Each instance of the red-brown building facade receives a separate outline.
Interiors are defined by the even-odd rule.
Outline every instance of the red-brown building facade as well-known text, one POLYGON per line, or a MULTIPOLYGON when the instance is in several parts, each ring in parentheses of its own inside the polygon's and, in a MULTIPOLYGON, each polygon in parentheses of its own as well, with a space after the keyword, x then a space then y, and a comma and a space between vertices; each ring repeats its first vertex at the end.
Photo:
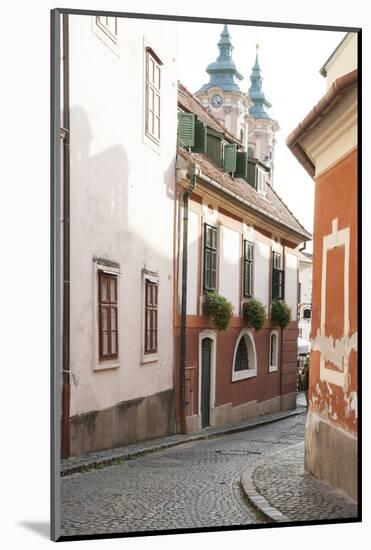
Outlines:
POLYGON ((322 74, 327 77, 328 90, 326 94, 288 138, 287 144, 315 181, 315 207, 313 248, 312 343, 309 389, 309 408, 306 427, 305 446, 305 468, 310 472, 356 498, 357 492, 357 381, 358 377, 357 356, 357 253, 357 35, 349 32, 322 69, 322 74))
POLYGON ((185 411, 180 397, 177 404, 178 425, 183 422, 189 432, 209 426, 218 426, 242 420, 248 417, 296 407, 298 268, 298 246, 311 237, 285 205, 269 183, 268 168, 255 158, 248 158, 242 142, 209 112, 200 103, 183 85, 178 85, 179 130, 177 168, 176 224, 178 237, 175 247, 175 286, 174 307, 176 356, 179 362, 175 367, 175 396, 181 396, 180 386, 185 382, 185 411), (210 318, 204 314, 203 297, 206 291, 216 292, 228 299, 233 305, 233 317, 227 330, 216 330, 210 318), (272 277, 276 280, 278 270, 281 283, 278 297, 291 307, 292 320, 284 330, 273 327, 270 316, 271 299, 276 296, 277 288, 272 286, 272 277), (264 327, 258 332, 248 327, 243 317, 243 304, 254 297, 264 305, 267 315, 264 327), (183 233, 186 222, 187 228, 187 272, 183 274, 183 233), (187 299, 184 331, 182 335, 182 298, 185 292, 187 299), (237 156, 236 166, 231 168, 229 154, 237 156), (185 348, 184 372, 181 364, 182 344, 185 348))

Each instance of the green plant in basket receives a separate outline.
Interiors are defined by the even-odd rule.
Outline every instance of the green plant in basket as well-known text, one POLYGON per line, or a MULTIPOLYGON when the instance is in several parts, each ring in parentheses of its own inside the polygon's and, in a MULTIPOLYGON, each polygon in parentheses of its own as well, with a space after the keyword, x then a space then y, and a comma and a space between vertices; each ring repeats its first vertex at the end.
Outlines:
POLYGON ((211 317, 213 325, 216 329, 221 330, 226 330, 228 327, 232 317, 233 313, 233 307, 231 303, 224 297, 216 293, 212 292, 205 292, 203 300, 203 310, 205 314, 211 317))
POLYGON ((273 325, 277 327, 284 328, 288 325, 291 319, 291 310, 285 301, 273 300, 271 308, 271 317, 273 325))
POLYGON ((253 298, 243 304, 243 316, 245 320, 248 327, 254 328, 256 332, 263 328, 266 317, 266 313, 265 308, 261 301, 257 299, 253 298))

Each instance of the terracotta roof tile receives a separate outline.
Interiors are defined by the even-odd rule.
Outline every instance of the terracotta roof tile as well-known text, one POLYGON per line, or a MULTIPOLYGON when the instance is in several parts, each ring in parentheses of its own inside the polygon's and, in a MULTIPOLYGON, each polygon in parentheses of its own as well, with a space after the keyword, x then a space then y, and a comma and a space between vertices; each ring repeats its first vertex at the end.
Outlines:
POLYGON ((178 153, 184 158, 196 162, 200 167, 203 175, 211 179, 222 186, 228 192, 234 193, 236 200, 247 203, 248 207, 273 220, 303 237, 303 240, 311 239, 311 235, 300 223, 282 200, 272 188, 269 184, 267 190, 266 196, 259 193, 242 178, 233 178, 228 174, 224 172, 204 153, 191 153, 178 146, 178 153))

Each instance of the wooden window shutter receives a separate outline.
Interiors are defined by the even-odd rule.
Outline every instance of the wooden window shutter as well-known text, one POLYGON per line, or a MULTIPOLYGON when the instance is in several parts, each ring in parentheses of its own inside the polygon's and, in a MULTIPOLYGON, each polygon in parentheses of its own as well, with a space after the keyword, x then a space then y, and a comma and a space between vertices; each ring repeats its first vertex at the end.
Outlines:
POLYGON ((178 137, 180 144, 186 147, 193 147, 195 144, 195 115, 192 113, 179 112, 178 115, 178 137))
POLYGON ((236 171, 236 145, 234 144, 225 144, 224 149, 224 158, 223 167, 226 172, 230 172, 232 173, 236 171))
POLYGON ((248 161, 248 183, 253 187, 256 189, 256 164, 253 162, 248 161))
POLYGON ((239 177, 244 179, 247 180, 248 174, 248 153, 246 152, 237 152, 235 177, 239 177))
POLYGON ((195 123, 195 141, 193 146, 191 151, 201 153, 206 153, 207 145, 207 127, 205 123, 196 118, 195 123))

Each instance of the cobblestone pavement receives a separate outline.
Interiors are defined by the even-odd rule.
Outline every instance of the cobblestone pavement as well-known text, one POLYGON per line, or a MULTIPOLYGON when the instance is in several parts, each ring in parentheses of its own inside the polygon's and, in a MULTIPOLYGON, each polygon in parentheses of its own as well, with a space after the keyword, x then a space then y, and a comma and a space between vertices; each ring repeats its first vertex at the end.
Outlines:
POLYGON ((353 518, 357 516, 357 506, 352 500, 342 493, 304 472, 304 444, 300 443, 284 451, 280 451, 265 459, 251 473, 256 490, 267 500, 269 504, 280 511, 290 521, 307 521, 324 519, 353 518))
POLYGON ((96 451, 62 460, 61 461, 61 475, 64 476, 94 468, 98 465, 106 466, 111 465, 122 459, 127 460, 143 455, 162 450, 188 442, 193 442, 212 437, 251 429, 258 425, 262 425, 277 421, 292 416, 306 413, 306 403, 303 395, 300 392, 297 397, 297 407, 295 410, 283 411, 243 420, 237 423, 231 424, 217 428, 210 427, 202 430, 202 431, 189 434, 176 434, 156 439, 142 441, 122 447, 100 451, 96 451))
POLYGON ((305 415, 298 415, 247 431, 207 440, 193 442, 128 461, 121 464, 65 477, 61 480, 62 535, 81 535, 102 533, 195 528, 215 526, 244 525, 263 521, 247 503, 240 482, 242 471, 255 465, 260 458, 277 450, 282 450, 303 440, 305 415))

